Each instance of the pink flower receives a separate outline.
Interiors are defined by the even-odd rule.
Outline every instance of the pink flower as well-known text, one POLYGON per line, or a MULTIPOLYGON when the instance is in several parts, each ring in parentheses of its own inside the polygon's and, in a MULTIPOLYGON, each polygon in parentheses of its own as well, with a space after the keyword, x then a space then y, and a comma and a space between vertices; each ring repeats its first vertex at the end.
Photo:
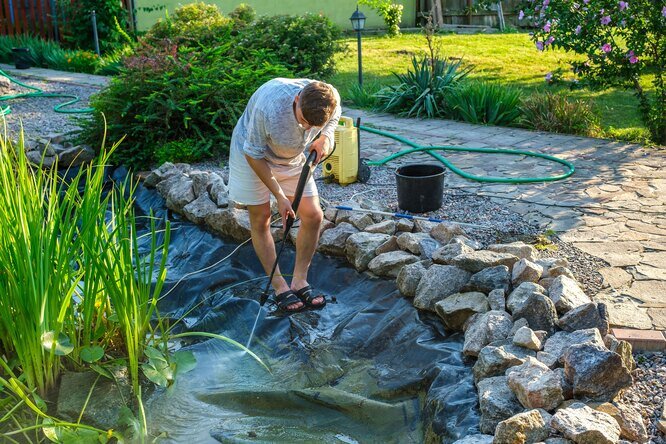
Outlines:
POLYGON ((525 15, 523 10, 520 10, 518 18, 519 20, 523 20, 523 19, 525 15))
POLYGON ((544 46, 543 42, 539 41, 536 42, 536 47, 539 51, 543 51, 544 50, 544 46))
POLYGON ((638 58, 635 54, 633 50, 630 50, 627 56, 629 58, 629 62, 632 64, 634 64, 638 63, 639 59, 638 58))
POLYGON ((548 72, 545 76, 545 78, 546 82, 551 82, 552 80, 552 72, 548 72))
POLYGON ((629 5, 628 2, 623 1, 619 1, 619 11, 623 11, 628 8, 629 5))
POLYGON ((591 0, 583 0, 584 5, 585 4, 589 4, 589 1, 591 0))
POLYGON ((543 7, 547 7, 549 5, 550 1, 551 0, 543 0, 543 7))
POLYGON ((574 1, 573 5, 574 9, 578 9, 580 8, 580 4, 579 3, 575 3, 574 1))
POLYGON ((665 5, 662 9, 661 13, 663 17, 666 17, 666 7, 665 5))
POLYGON ((603 16, 600 21, 602 25, 608 25, 611 21, 611 17, 609 16, 603 16))
POLYGON ((555 37, 551 36, 550 36, 545 43, 546 46, 551 44, 555 41, 555 37))
POLYGON ((611 52, 612 48, 611 44, 607 43, 606 43, 602 46, 602 50, 604 53, 608 53, 611 52))
POLYGON ((549 20, 543 27, 543 31, 546 32, 550 32, 551 30, 551 23, 549 20))
POLYGON ((581 25, 578 25, 575 30, 575 34, 578 35, 581 33, 582 29, 581 25))

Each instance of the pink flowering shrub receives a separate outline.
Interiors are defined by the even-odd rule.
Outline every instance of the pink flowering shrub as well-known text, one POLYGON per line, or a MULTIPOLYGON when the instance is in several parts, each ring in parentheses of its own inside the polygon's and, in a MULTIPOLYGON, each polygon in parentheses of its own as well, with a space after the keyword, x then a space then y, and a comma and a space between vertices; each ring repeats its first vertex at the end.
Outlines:
POLYGON ((664 84, 666 69, 666 0, 523 0, 519 7, 522 24, 535 28, 532 36, 536 50, 543 51, 553 48, 559 48, 587 56, 585 61, 572 62, 573 70, 578 76, 602 87, 618 86, 633 89, 639 100, 641 115, 655 143, 666 144, 666 88, 664 84), (641 74, 654 74, 654 91, 646 91, 640 83, 641 74))

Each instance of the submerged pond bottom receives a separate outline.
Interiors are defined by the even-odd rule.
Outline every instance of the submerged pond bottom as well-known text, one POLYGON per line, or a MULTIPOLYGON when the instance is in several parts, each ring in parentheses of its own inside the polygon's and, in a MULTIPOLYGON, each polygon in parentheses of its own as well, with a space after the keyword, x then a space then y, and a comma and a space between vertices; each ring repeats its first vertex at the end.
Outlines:
MULTIPOLYGON (((194 443, 318 442, 323 443, 409 443, 452 441, 477 430, 479 420, 476 394, 470 366, 462 360, 462 335, 447 335, 436 317, 418 311, 396 289, 394 282, 358 273, 344 262, 316 254, 310 272, 310 282, 316 290, 328 295, 329 303, 323 310, 305 312, 282 318, 261 316, 251 348, 272 369, 270 374, 245 353, 217 340, 196 341, 182 346, 193 351, 197 359, 197 368, 182 376, 170 389, 153 389, 145 398, 151 435, 163 437, 157 442, 194 443)), ((230 253, 237 245, 218 238, 197 226, 171 215, 172 225, 167 291, 186 276, 159 305, 161 315, 174 320, 185 317, 176 331, 206 331, 225 335, 241 343, 246 343, 259 306, 258 301, 264 281, 255 279, 263 274, 251 246, 246 244, 230 258, 207 272, 185 275, 215 263, 230 253)), ((151 207, 157 217, 168 213, 158 194, 140 187, 137 193, 137 212, 147 214, 151 207)), ((290 272, 294 258, 293 250, 285 250, 281 264, 285 273, 290 272)))

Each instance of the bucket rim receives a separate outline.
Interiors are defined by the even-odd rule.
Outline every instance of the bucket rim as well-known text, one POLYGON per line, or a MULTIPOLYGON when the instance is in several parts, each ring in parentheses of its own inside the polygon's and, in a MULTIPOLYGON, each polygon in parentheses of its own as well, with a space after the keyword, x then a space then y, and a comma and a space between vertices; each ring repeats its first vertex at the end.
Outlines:
POLYGON ((399 167, 393 172, 396 177, 414 179, 424 179, 437 177, 445 174, 446 168, 440 164, 434 163, 409 163, 411 164, 406 164, 399 167), (417 167, 420 166, 425 166, 434 167, 440 169, 440 171, 434 174, 429 175, 425 176, 410 176, 401 174, 400 170, 407 167, 417 167))

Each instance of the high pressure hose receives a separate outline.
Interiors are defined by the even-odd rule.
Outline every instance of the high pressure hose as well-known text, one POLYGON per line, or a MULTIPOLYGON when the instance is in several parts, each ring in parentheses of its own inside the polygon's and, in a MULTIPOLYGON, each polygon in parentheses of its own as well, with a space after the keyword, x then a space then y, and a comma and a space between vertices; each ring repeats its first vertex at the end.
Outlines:
MULTIPOLYGON (((0 102, 21 98, 31 98, 35 97, 52 98, 67 98, 72 100, 54 106, 53 110, 58 113, 73 114, 89 113, 93 112, 93 108, 85 108, 63 109, 66 107, 73 105, 81 100, 78 96, 69 94, 46 93, 39 88, 28 85, 17 80, 2 70, 0 68, 0 75, 8 78, 11 82, 28 89, 32 90, 33 92, 22 93, 11 95, 0 96, 0 102)), ((0 115, 2 116, 10 114, 11 110, 9 106, 1 107, 0 105, 0 115)))
POLYGON ((462 177, 471 180, 481 182, 510 183, 514 184, 557 181, 567 178, 573 174, 575 170, 574 165, 570 162, 550 155, 534 152, 521 150, 490 148, 472 148, 452 146, 425 146, 419 145, 403 137, 373 128, 360 125, 360 129, 371 133, 390 138, 413 148, 404 150, 386 157, 378 161, 367 162, 367 165, 374 166, 382 166, 391 161, 402 156, 416 152, 425 152, 439 161, 452 171, 462 177), (435 152, 436 151, 473 152, 477 153, 494 154, 503 154, 525 156, 539 158, 543 159, 563 165, 569 169, 566 172, 558 175, 542 177, 522 177, 516 178, 492 177, 479 176, 468 173, 455 166, 452 162, 435 152))

